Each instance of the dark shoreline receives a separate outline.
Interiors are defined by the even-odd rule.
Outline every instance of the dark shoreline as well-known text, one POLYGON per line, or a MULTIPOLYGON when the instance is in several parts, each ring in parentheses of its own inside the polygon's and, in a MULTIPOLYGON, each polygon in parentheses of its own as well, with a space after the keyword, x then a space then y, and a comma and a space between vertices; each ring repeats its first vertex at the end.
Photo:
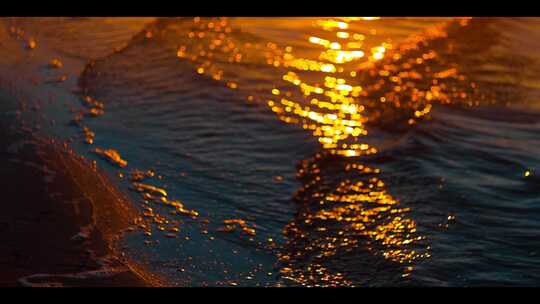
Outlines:
POLYGON ((29 129, 20 127, 14 109, 4 110, 11 105, 5 99, 2 107, 0 123, 0 153, 4 163, 0 177, 3 186, 2 209, 0 216, 0 239, 3 249, 0 254, 0 286, 66 286, 89 287, 138 287, 161 286, 160 280, 137 265, 123 258, 120 250, 115 247, 115 241, 137 215, 128 199, 108 180, 105 173, 95 168, 91 162, 78 155, 65 144, 35 136, 29 129))

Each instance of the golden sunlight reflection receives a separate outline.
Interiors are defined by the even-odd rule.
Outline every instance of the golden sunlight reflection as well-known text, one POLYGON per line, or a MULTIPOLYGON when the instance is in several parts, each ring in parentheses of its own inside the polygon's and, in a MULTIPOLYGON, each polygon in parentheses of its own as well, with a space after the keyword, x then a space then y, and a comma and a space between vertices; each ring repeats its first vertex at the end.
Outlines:
MULTIPOLYGON (((283 58, 283 65, 294 69, 286 72, 282 79, 300 88, 302 95, 302 102, 296 102, 276 89, 271 92, 277 97, 268 101, 268 105, 284 122, 301 124, 304 129, 311 130, 323 147, 342 155, 348 156, 373 153, 377 150, 365 144, 340 143, 350 137, 356 137, 367 134, 364 124, 366 120, 362 114, 364 107, 355 100, 362 91, 362 87, 349 85, 346 79, 331 76, 336 73, 345 74, 343 64, 364 58, 364 50, 342 50, 342 44, 310 35, 309 42, 319 45, 323 47, 317 59, 297 58, 288 48, 283 58), (311 83, 301 78, 298 71, 315 71, 320 72, 320 81, 316 83, 311 83), (303 101, 307 99, 309 103, 303 101)), ((316 23, 323 29, 329 31, 348 28, 348 23, 342 21, 322 20, 316 23)), ((337 31, 337 38, 346 39, 350 37, 349 32, 337 31)))
MULTIPOLYGON (((366 259, 366 253, 382 258, 395 265, 402 277, 410 275, 414 268, 413 263, 416 259, 430 257, 429 249, 416 229, 416 222, 406 216, 410 208, 400 207, 398 201, 387 192, 385 182, 380 179, 381 170, 350 159, 323 152, 301 163, 297 174, 303 185, 295 195, 296 202, 300 205, 300 209, 294 221, 285 227, 284 232, 288 240, 285 252, 278 255, 283 277, 298 284, 308 286, 357 286, 363 283, 347 277, 358 269, 341 269, 338 263, 331 260, 366 259), (336 180, 336 174, 342 178, 336 180)), ((368 269, 373 261, 369 259, 359 264, 366 263, 361 268, 368 269)), ((366 283, 370 277, 366 275, 363 279, 366 283)))

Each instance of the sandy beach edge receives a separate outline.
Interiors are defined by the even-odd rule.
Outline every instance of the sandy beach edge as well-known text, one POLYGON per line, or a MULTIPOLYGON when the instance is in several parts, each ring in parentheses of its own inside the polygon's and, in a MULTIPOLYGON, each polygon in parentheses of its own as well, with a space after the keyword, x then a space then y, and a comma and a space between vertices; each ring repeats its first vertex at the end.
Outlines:
POLYGON ((4 190, 2 197, 2 212, 0 216, 0 241, 5 249, 0 252, 0 266, 3 270, 0 275, 0 286, 8 287, 23 286, 46 287, 64 286, 77 287, 139 287, 166 286, 165 281, 157 275, 147 271, 144 267, 125 257, 117 241, 128 231, 137 215, 137 211, 124 193, 117 188, 104 171, 96 167, 95 163, 79 155, 64 142, 38 135, 32 127, 18 121, 19 112, 15 104, 6 99, 6 95, 1 93, 2 104, 0 111, 0 153, 4 163, 0 172, 0 177, 4 190))

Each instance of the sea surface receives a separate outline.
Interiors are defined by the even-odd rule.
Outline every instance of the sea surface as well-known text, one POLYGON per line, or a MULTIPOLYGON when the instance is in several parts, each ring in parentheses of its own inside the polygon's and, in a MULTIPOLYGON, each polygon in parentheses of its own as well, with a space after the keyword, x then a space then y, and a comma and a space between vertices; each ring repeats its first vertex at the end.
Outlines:
POLYGON ((539 286, 540 280, 540 18, 412 18, 396 17, 224 18, 194 17, 164 18, 18 18, 2 18, 0 25, 0 88, 14 97, 21 109, 17 115, 33 132, 67 141, 77 152, 93 160, 110 174, 114 183, 131 198, 140 215, 120 243, 125 256, 164 277, 171 286, 539 286))

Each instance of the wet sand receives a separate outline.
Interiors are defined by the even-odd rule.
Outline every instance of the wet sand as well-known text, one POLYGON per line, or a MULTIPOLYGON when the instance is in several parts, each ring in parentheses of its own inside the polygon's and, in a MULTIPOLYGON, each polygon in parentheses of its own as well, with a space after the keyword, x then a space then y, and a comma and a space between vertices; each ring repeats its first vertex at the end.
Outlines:
POLYGON ((0 177, 3 186, 0 219, 0 242, 2 246, 0 253, 0 286, 134 286, 138 287, 160 285, 159 280, 132 263, 122 258, 121 248, 115 248, 115 241, 121 232, 130 227, 130 222, 136 215, 125 196, 115 188, 104 173, 94 168, 91 162, 79 156, 62 143, 37 137, 26 127, 18 125, 15 109, 5 109, 8 102, 3 100, 0 123, 0 156, 3 161, 0 177))

